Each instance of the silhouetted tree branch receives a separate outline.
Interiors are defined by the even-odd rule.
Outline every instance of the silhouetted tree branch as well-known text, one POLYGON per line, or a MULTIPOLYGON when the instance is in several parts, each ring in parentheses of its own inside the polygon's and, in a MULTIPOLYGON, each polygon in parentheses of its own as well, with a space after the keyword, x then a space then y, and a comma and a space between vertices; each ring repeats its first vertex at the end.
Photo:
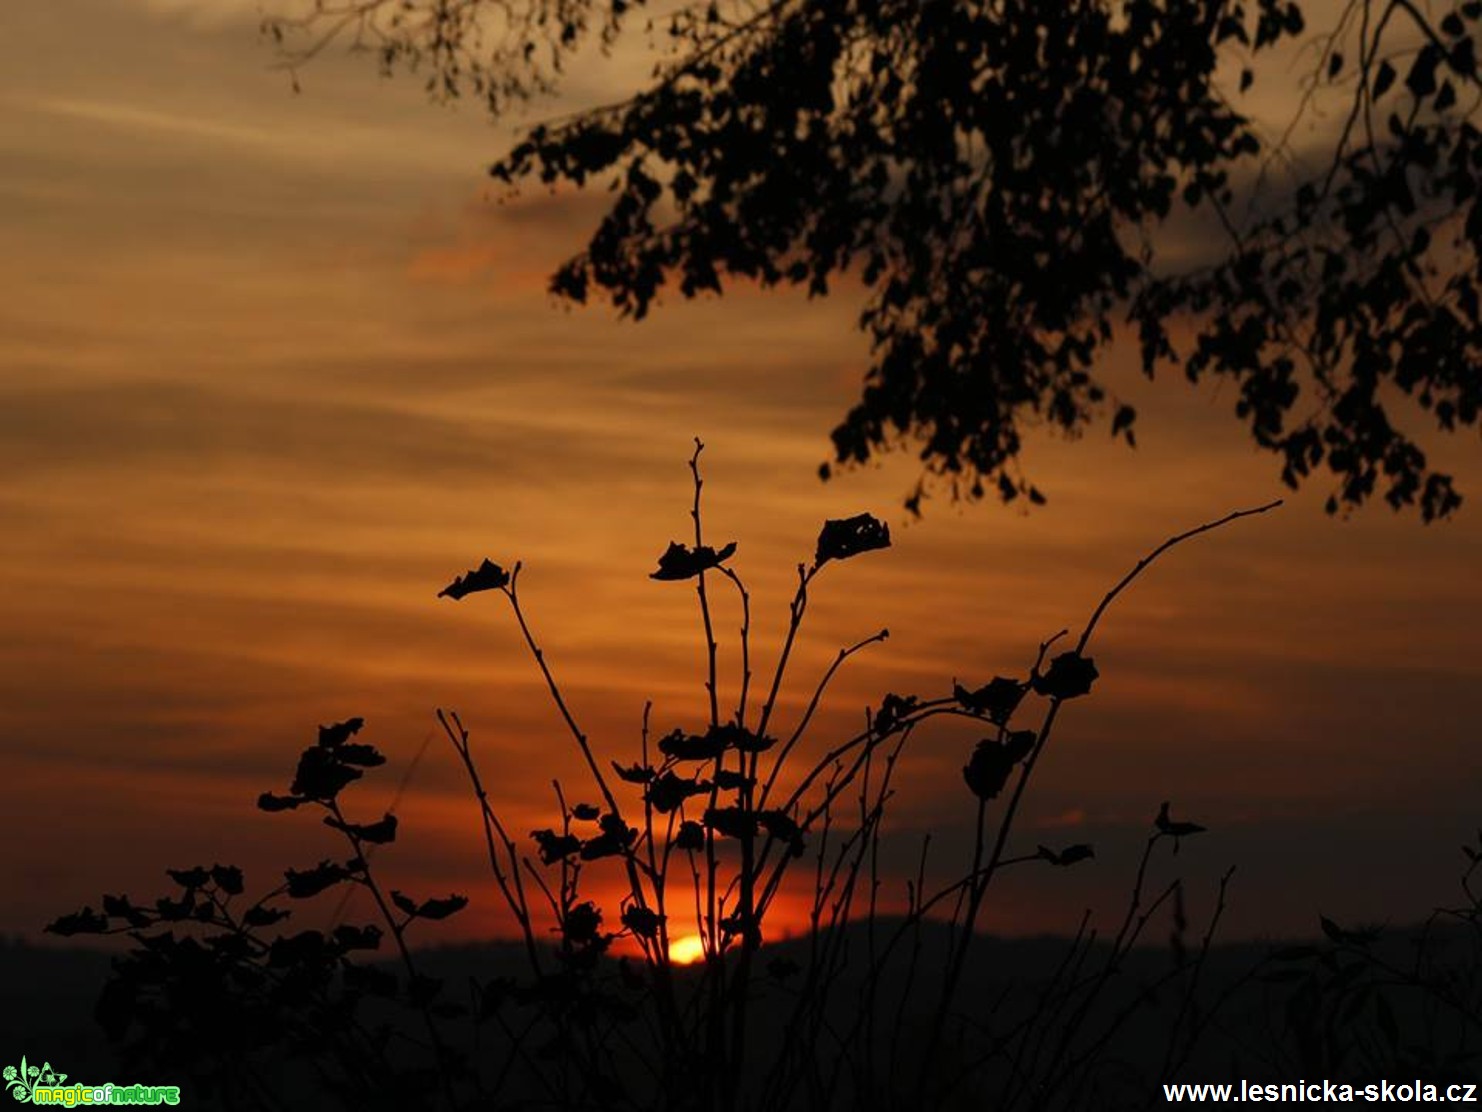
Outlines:
MULTIPOLYGON (((997 0, 711 0, 647 19, 648 31, 668 42, 649 82, 626 99, 533 127, 492 169, 508 185, 610 184, 614 198, 586 248, 552 276, 552 291, 579 303, 597 295, 641 319, 667 286, 690 298, 740 280, 830 293, 846 275, 866 290, 860 322, 873 348, 860 399, 833 431, 833 467, 864 463, 896 444, 917 449, 925 473, 907 502, 914 509, 934 485, 962 497, 1044 498, 1018 466, 1027 430, 1041 426, 1074 436, 1101 418, 1130 445, 1138 414, 1108 388, 1101 360, 1121 329, 1138 335, 1144 373, 1179 365, 1190 380, 1225 379, 1237 387, 1235 413, 1294 488, 1324 467, 1334 480, 1328 511, 1361 505, 1378 489, 1394 508, 1415 505, 1428 521, 1460 504, 1450 477, 1433 469, 1410 426, 1477 427, 1482 394, 1482 253, 1476 35, 1482 7, 1469 0, 1435 15, 1406 0, 1350 0, 1317 44, 1318 63, 1301 92, 1301 113, 1336 99, 1345 107, 1315 151, 1293 151, 1238 105, 1271 47, 1304 33, 1303 9, 1292 0, 997 0)), ((609 48, 647 6, 642 0, 322 0, 307 11, 266 24, 295 68, 338 39, 376 51, 384 68, 416 68, 436 96, 481 95, 493 111, 554 88, 564 63, 592 38, 609 48)))

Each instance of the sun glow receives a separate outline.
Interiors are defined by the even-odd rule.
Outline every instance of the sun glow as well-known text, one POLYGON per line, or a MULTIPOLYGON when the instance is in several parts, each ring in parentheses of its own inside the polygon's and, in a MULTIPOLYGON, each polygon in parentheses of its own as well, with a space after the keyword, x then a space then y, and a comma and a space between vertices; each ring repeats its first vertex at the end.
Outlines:
POLYGON ((687 935, 671 941, 669 947, 669 956, 672 963, 685 965, 696 963, 704 958, 704 941, 699 935, 687 935))

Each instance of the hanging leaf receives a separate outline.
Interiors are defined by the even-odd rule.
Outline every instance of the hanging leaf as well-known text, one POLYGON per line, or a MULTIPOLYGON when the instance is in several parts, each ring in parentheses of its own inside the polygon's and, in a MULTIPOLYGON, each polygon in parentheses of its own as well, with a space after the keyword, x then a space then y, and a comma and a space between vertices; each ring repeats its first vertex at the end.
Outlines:
POLYGON ((1079 697, 1088 694, 1099 673, 1092 659, 1071 650, 1052 659, 1047 673, 1034 675, 1031 679, 1031 684, 1036 693, 1051 698, 1062 700, 1079 697))
POLYGON ((1034 730, 1009 731, 1004 737, 1003 743, 1006 754, 1012 762, 1019 763, 1029 756, 1033 750, 1038 736, 1034 730))
POLYGON ((985 739, 978 742, 968 764, 963 769, 964 781, 976 797, 986 801, 997 797, 1005 786, 1016 763, 1004 745, 992 739, 985 739))
POLYGON ((579 852, 581 848, 580 839, 574 835, 557 833, 550 829, 531 831, 531 837, 536 841, 543 864, 550 865, 579 852))
POLYGON ((739 839, 754 836, 757 828, 758 817, 756 813, 740 807, 719 807, 706 809, 703 816, 704 825, 724 836, 739 839))
POLYGON ((919 704, 918 696, 902 696, 892 693, 887 693, 873 719, 874 730, 877 735, 883 737, 891 733, 919 704))
POLYGON ((679 542, 671 542, 667 549, 659 558, 657 570, 649 575, 651 579, 662 581, 680 581, 696 577, 708 570, 718 567, 737 550, 737 542, 730 542, 718 551, 708 546, 701 545, 692 550, 679 542))
POLYGON ((865 552, 887 548, 891 544, 888 526, 867 512, 845 519, 831 519, 826 521, 819 535, 814 562, 816 568, 831 560, 844 560, 865 552))
POLYGON ((699 822, 687 820, 681 823, 672 843, 675 848, 688 851, 694 851, 703 850, 705 843, 705 836, 703 827, 699 822))
POLYGON ((712 730, 703 735, 690 735, 677 728, 658 742, 658 747, 661 753, 675 761, 702 760, 712 760, 722 755, 727 747, 727 737, 712 730))
POLYGON ((637 936, 650 939, 658 938, 660 925, 665 919, 650 908, 633 904, 623 910, 621 920, 625 927, 637 936))
POLYGON ((1396 71, 1388 61, 1383 61, 1376 71, 1371 88, 1371 96, 1375 99, 1382 97, 1392 86, 1396 78, 1396 71))
POLYGON ((676 811, 688 798, 709 793, 713 786, 707 782, 677 776, 672 772, 666 772, 649 783, 644 793, 644 798, 656 811, 666 814, 676 811))
POLYGON ((588 945, 597 942, 602 921, 602 914, 593 902, 588 901, 569 908, 561 924, 562 934, 570 942, 577 945, 588 945))
POLYGON ((458 577, 438 593, 437 597, 447 597, 455 601, 460 600, 470 594, 490 590, 498 590, 507 586, 510 581, 509 573, 500 566, 485 558, 479 566, 458 577))
POLYGON ((295 795, 323 802, 332 801, 344 787, 360 778, 362 774, 359 770, 341 763, 336 757, 333 750, 321 748, 309 748, 302 753, 295 777, 290 790, 295 795))
POLYGON ((417 907, 416 914, 419 918, 435 921, 443 920, 467 907, 468 901, 466 896, 456 894, 441 898, 430 898, 417 907))
POLYGON ((242 871, 239 867, 214 864, 210 870, 211 880, 221 892, 227 895, 240 895, 244 888, 244 879, 242 871))
POLYGON ((1028 685, 1020 681, 1004 677, 994 677, 989 683, 973 691, 969 691, 959 684, 954 684, 954 696, 963 708, 974 714, 986 717, 996 725, 1004 725, 1016 710, 1023 697, 1028 685))
POLYGON ((587 840, 582 846, 580 855, 583 860, 595 860, 624 853, 637 837, 637 830, 627 826, 619 816, 609 813, 600 820, 601 834, 594 838, 587 840))
POLYGON ((725 748, 749 754, 757 754, 771 749, 777 742, 777 738, 758 734, 734 723, 723 723, 709 728, 706 735, 707 739, 718 742, 725 748))

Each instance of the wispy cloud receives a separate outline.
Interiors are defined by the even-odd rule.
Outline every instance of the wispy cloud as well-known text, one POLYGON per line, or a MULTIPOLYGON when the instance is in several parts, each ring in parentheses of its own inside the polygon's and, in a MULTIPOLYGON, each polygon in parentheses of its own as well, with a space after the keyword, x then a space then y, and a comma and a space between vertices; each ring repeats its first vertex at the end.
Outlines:
POLYGON ((304 0, 128 0, 132 4, 157 17, 180 19, 195 27, 212 30, 255 24, 266 15, 290 15, 314 6, 304 0))
POLYGON ((123 130, 162 133, 181 137, 262 148, 288 154, 294 146, 281 132, 197 116, 112 102, 42 97, 27 102, 16 97, 9 97, 11 103, 50 115, 85 121, 123 130))

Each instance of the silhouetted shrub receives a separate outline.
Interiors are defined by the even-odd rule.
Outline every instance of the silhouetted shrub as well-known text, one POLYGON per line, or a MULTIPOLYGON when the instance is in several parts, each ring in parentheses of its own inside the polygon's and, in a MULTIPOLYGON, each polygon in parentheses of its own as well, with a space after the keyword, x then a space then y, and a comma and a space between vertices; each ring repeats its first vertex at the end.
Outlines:
POLYGON ((932 695, 887 693, 854 735, 803 746, 830 682, 851 657, 889 636, 883 629, 840 651, 789 729, 775 714, 815 582, 827 568, 890 547, 889 528, 868 513, 826 522, 798 579, 781 648, 764 686, 752 687, 749 591, 730 562, 738 547, 704 542, 698 443, 692 460, 694 537, 667 545, 651 578, 695 585, 704 636, 708 717, 651 739, 648 708, 633 764, 601 758, 569 707, 520 603, 520 568, 485 560, 438 593, 457 602, 486 594, 507 605, 585 766, 596 802, 571 803, 558 783, 556 822, 517 841, 486 790, 461 718, 440 710, 437 717, 468 775, 480 813, 491 877, 519 936, 524 966, 459 987, 431 974, 409 938, 466 907, 465 895, 412 895, 382 887, 370 851, 397 840, 397 817, 351 815, 343 800, 385 759, 360 738, 361 718, 325 726, 299 758, 287 793, 260 796, 264 812, 315 811, 345 844, 342 852, 284 872, 282 882, 250 903, 240 869, 217 865, 169 871, 175 890, 150 904, 115 897, 50 924, 55 934, 126 933, 134 941, 99 1001, 98 1016, 130 1062, 184 1070, 221 1104, 271 1107, 305 1098, 352 1107, 489 1107, 491 1102, 556 1108, 767 1109, 1111 1106, 1146 1102, 1156 1082, 1177 1073, 1210 1015, 1195 998, 1225 894, 1193 954, 1185 951, 1181 882, 1149 886, 1154 853, 1204 829, 1170 817, 1166 802, 1152 823, 1122 923, 1105 942, 1085 922, 1041 980, 1016 985, 1010 969, 969 970, 989 889, 1008 867, 1073 867, 1095 856, 1089 844, 1010 849, 1015 817, 1065 704, 1090 694, 1100 675, 1088 647, 1104 609, 1159 555, 1184 540, 1268 507, 1236 513, 1165 541, 1109 591, 1071 647, 1051 655, 1065 631, 1043 642, 1025 671, 932 695), (969 858, 953 881, 934 888, 926 879, 925 851, 903 915, 878 911, 880 838, 898 763, 919 731, 938 718, 970 723, 981 737, 965 755, 960 807, 975 818, 969 858), (723 580, 740 600, 742 677, 733 703, 722 698, 709 590, 723 580), (344 892, 350 886, 370 894, 377 921, 294 931, 287 924, 297 903, 344 892), (777 895, 799 869, 813 891, 807 936, 762 954, 777 895), (1126 976, 1130 954, 1154 915, 1173 912, 1177 961, 1154 976, 1126 976), (616 906, 602 906, 586 891, 591 869, 615 870, 626 889, 616 906), (1128 1043, 1142 1043, 1153 1021, 1163 1072, 1127 1068, 1128 1043), (704 959, 689 969, 670 957, 676 937, 699 935, 704 959), (1167 1015, 1149 1007, 1156 994, 1179 1004, 1167 1015))

